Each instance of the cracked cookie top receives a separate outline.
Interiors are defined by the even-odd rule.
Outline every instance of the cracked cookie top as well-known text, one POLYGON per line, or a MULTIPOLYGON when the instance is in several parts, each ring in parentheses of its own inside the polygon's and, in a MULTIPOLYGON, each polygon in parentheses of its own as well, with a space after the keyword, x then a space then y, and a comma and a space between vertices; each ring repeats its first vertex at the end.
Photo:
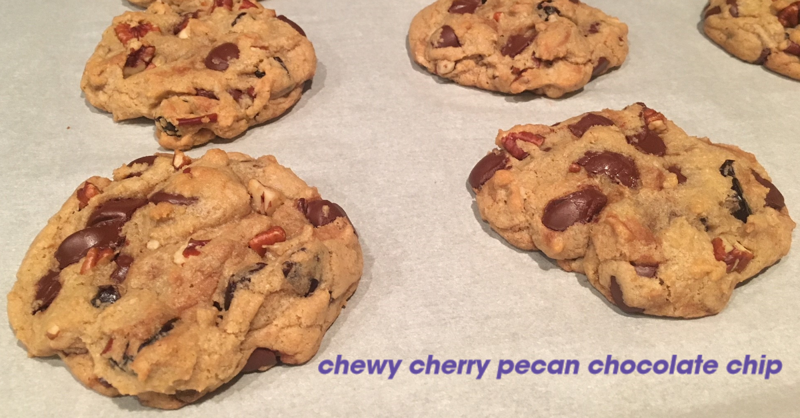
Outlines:
POLYGON ((307 82, 313 78, 316 67, 316 57, 313 47, 299 26, 287 18, 248 0, 217 1, 211 2, 183 2, 175 7, 156 1, 146 11, 125 13, 114 19, 86 66, 81 85, 88 101, 96 107, 109 112, 118 120, 146 117, 156 121, 156 137, 161 145, 169 149, 186 149, 206 143, 215 137, 233 138, 245 132, 249 127, 275 118, 284 113, 299 100, 307 82))
POLYGON ((418 13, 410 26, 409 43, 414 59, 432 73, 452 80, 461 85, 514 94, 529 91, 555 98, 584 87, 591 79, 623 64, 628 52, 627 25, 577 0, 439 0, 418 13))
POLYGON ((586 114, 552 126, 522 125, 497 134, 497 148, 479 162, 469 176, 482 217, 510 243, 524 250, 541 250, 566 270, 585 273, 594 287, 624 311, 674 317, 697 317, 714 314, 725 308, 735 286, 764 270, 789 252, 793 224, 782 195, 753 155, 729 145, 715 144, 706 139, 689 136, 660 113, 639 103, 620 111, 607 110, 586 114))
POLYGON ((788 0, 711 0, 704 11, 704 31, 713 40, 727 51, 742 60, 764 66, 776 72, 795 79, 800 79, 800 1, 788 0))
POLYGON ((308 361, 316 352, 323 336, 357 286, 363 267, 361 249, 354 229, 341 206, 326 200, 271 156, 254 159, 242 154, 212 150, 195 161, 182 153, 145 156, 115 170, 113 180, 95 176, 82 183, 32 243, 18 272, 18 280, 8 296, 8 313, 12 328, 31 356, 59 355, 79 380, 89 387, 108 396, 135 395, 146 405, 174 409, 199 398, 243 372, 264 370, 278 363, 297 364, 308 361))

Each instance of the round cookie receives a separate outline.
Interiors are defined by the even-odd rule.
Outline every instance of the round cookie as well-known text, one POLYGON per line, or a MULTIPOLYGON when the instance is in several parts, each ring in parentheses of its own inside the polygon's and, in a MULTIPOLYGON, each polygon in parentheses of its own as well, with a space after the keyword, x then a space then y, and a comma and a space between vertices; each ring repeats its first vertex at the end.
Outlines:
POLYGON ((12 329, 33 357, 60 355, 78 380, 106 396, 133 395, 146 405, 173 410, 196 400, 244 372, 265 370, 277 364, 302 364, 314 356, 324 335, 357 287, 363 268, 362 251, 355 231, 341 206, 320 198, 319 193, 270 156, 253 159, 243 154, 211 150, 195 161, 180 152, 143 157, 115 170, 113 180, 95 176, 82 183, 32 243, 20 267, 16 283, 8 296, 8 314, 12 329))
POLYGON ((623 63, 628 53, 627 25, 577 0, 438 0, 418 13, 412 22, 409 32, 410 49, 416 61, 432 73, 452 80, 461 85, 514 94, 530 91, 555 98, 580 89, 592 79, 623 63))
POLYGON ((553 126, 523 125, 498 133, 495 149, 476 165, 469 177, 482 218, 512 245, 527 250, 541 250, 566 270, 585 273, 594 287, 625 312, 685 318, 702 317, 720 312, 726 305, 736 285, 758 274, 788 253, 794 226, 783 197, 754 156, 733 146, 711 143, 708 139, 691 137, 661 114, 639 103, 620 111, 605 110, 579 116, 553 126))
POLYGON ((789 77, 800 80, 800 1, 788 0, 711 0, 704 12, 704 31, 711 39, 733 55, 745 61, 765 66, 771 70, 789 77))
POLYGON ((186 149, 206 143, 215 137, 234 138, 253 126, 278 117, 299 101, 307 82, 313 78, 317 66, 314 48, 298 25, 290 20, 247 0, 233 0, 189 12, 185 10, 188 3, 173 7, 158 1, 145 11, 125 13, 114 19, 86 66, 81 83, 86 98, 94 106, 111 113, 116 121, 142 117, 155 119, 158 142, 167 149, 186 149))

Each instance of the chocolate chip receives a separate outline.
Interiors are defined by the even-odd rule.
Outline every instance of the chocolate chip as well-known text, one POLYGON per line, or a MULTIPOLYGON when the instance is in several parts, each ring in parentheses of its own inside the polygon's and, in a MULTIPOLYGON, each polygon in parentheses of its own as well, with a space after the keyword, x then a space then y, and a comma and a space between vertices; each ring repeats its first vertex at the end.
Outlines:
POLYGON ((704 19, 706 19, 711 16, 713 15, 720 14, 721 12, 721 8, 720 6, 716 6, 707 10, 704 16, 704 19))
POLYGON ((305 215, 309 222, 316 227, 321 227, 330 223, 341 217, 347 217, 347 216, 343 209, 338 205, 326 200, 314 200, 306 203, 305 215))
POLYGON ((145 164, 149 166, 153 165, 157 157, 156 155, 148 155, 150 156, 146 156, 138 158, 134 160, 127 164, 128 167, 132 167, 137 164, 145 164))
POLYGON ((106 222, 127 222, 136 210, 148 203, 147 199, 141 198, 122 198, 107 201, 99 205, 93 212, 89 218, 87 224, 88 227, 96 226, 106 222))
POLYGON ((777 13, 778 20, 784 27, 789 28, 793 28, 797 26, 800 21, 800 2, 795 2, 786 7, 777 13))
POLYGON ((597 188, 592 186, 573 193, 569 195, 550 201, 544 210, 542 221, 543 225, 552 230, 557 231, 564 231, 576 223, 587 223, 592 221, 596 215, 600 213, 607 204, 607 197, 597 188))
POLYGON ((276 56, 272 59, 279 63, 284 70, 288 72, 288 69, 285 64, 283 60, 279 57, 276 56))
POLYGON ((756 172, 752 170, 752 174, 753 174, 757 182, 758 182, 769 190, 765 200, 766 200, 765 205, 780 211, 785 207, 785 202, 784 197, 774 184, 767 180, 763 178, 756 172))
POLYGON ((116 287, 114 286, 100 286, 96 295, 91 301, 92 307, 98 308, 102 305, 107 304, 113 304, 121 297, 116 287))
POLYGON ((452 27, 444 25, 441 30, 440 38, 436 44, 434 48, 456 47, 460 47, 461 45, 457 36, 454 31, 452 27))
POLYGON ((544 11, 545 15, 545 21, 550 15, 557 14, 555 15, 560 15, 560 10, 553 6, 549 5, 545 5, 545 3, 549 3, 549 1, 545 2, 542 2, 538 4, 537 9, 544 11))
POLYGON ((90 248, 116 248, 125 240, 120 234, 124 222, 116 221, 109 221, 97 226, 89 227, 74 233, 67 237, 59 246, 54 256, 59 263, 59 268, 63 269, 84 257, 90 248))
POLYGON ((121 283, 125 280, 128 273, 130 267, 134 260, 131 256, 124 254, 119 254, 115 260, 117 266, 113 272, 110 277, 113 281, 117 283, 121 283))
POLYGON ((726 3, 730 6, 729 11, 732 17, 737 18, 739 17, 739 11, 738 7, 737 0, 727 0, 726 3))
POLYGON ((760 55, 754 63, 758 65, 763 65, 768 59, 772 51, 768 48, 764 48, 761 53, 760 55))
POLYGON ((178 137, 180 136, 176 126, 169 121, 165 118, 161 116, 155 118, 155 120, 159 128, 169 136, 178 137))
POLYGON ((307 297, 314 293, 314 292, 317 288, 319 284, 319 280, 311 278, 309 282, 309 288, 308 292, 303 297, 307 297))
POLYGON ((640 174, 635 162, 630 158, 621 154, 609 151, 597 152, 589 151, 580 159, 576 163, 583 167, 590 173, 594 175, 602 174, 605 175, 615 182, 630 188, 638 186, 640 178, 640 174))
POLYGON ((214 92, 208 90, 200 89, 196 89, 195 95, 198 96, 207 98, 215 100, 219 100, 218 99, 214 92))
POLYGON ((800 57, 800 44, 794 43, 796 42, 789 41, 789 45, 783 52, 788 53, 786 54, 794 55, 800 57))
POLYGON ((614 122, 609 119, 602 116, 590 113, 583 117, 581 120, 574 124, 568 126, 568 128, 572 133, 575 137, 581 138, 591 127, 596 126, 614 126, 614 122))
POLYGON ((179 321, 179 318, 174 318, 165 323, 159 330, 158 332, 140 345, 137 352, 141 352, 141 350, 150 345, 154 343, 167 335, 174 327, 176 322, 179 321))
POLYGON ((610 65, 610 61, 605 57, 601 57, 598 61, 597 66, 596 64, 594 68, 591 77, 594 78, 600 75, 601 75, 607 71, 610 65))
POLYGON ((515 35, 510 36, 507 40, 506 44, 501 48, 501 54, 505 56, 509 56, 513 58, 527 48, 532 42, 535 38, 537 34, 533 34, 515 35))
POLYGON ((662 157, 666 154, 666 146, 662 138, 656 133, 650 130, 645 127, 643 130, 635 135, 626 137, 628 143, 632 145, 640 151, 644 153, 662 157))
POLYGON ((266 369, 275 366, 278 362, 277 354, 273 351, 265 348, 256 348, 249 357, 241 373, 248 373, 266 369))
POLYGON ((44 311, 48 308, 58 295, 62 287, 62 285, 59 279, 59 271, 50 271, 38 280, 36 287, 36 291, 32 313, 34 315, 39 312, 44 311))
POLYGON ((239 58, 240 51, 237 45, 233 43, 224 43, 212 49, 208 54, 205 60, 205 66, 209 69, 217 71, 224 71, 228 69, 230 60, 239 58))
POLYGON ((231 27, 235 26, 237 24, 241 17, 245 16, 247 13, 245 12, 241 12, 243 13, 238 14, 234 20, 233 21, 231 25, 231 27))
POLYGON ((732 189, 735 193, 734 200, 736 207, 732 212, 732 215, 739 220, 746 223, 748 218, 753 213, 744 197, 744 193, 740 183, 736 177, 733 165, 735 160, 726 160, 720 168, 720 172, 723 176, 732 178, 732 189))
POLYGON ((470 14, 474 13, 477 8, 482 4, 481 0, 455 0, 452 4, 448 11, 449 13, 458 14, 470 14))
POLYGON ((469 176, 469 182, 473 189, 480 189, 482 185, 492 178, 497 171, 505 169, 508 162, 508 157, 504 154, 496 150, 480 160, 472 170, 469 176))
POLYGON ((237 289, 250 282, 252 275, 266 267, 266 263, 258 263, 242 272, 233 275, 229 280, 228 286, 227 286, 223 303, 223 307, 225 311, 229 310, 231 304, 237 289))
POLYGON ((179 194, 172 194, 161 191, 154 194, 149 198, 149 202, 157 204, 159 203, 166 202, 175 205, 189 206, 197 202, 199 198, 193 197, 186 197, 179 194))
POLYGON ((631 307, 624 302, 623 294, 615 276, 611 276, 611 283, 610 290, 614 303, 624 312, 632 314, 639 314, 644 312, 644 309, 631 307))
POLYGON ((652 278, 656 276, 658 265, 651 265, 643 264, 639 265, 632 263, 637 274, 637 275, 643 277, 652 278))
POLYGON ((276 18, 288 24, 295 30, 303 36, 306 37, 306 34, 301 27, 291 20, 284 15, 280 15, 276 18))
POLYGON ((683 184, 687 181, 687 177, 683 175, 679 167, 675 166, 670 166, 667 170, 671 173, 675 174, 677 178, 679 184, 683 184))
POLYGON ((593 34, 595 34, 599 32, 599 27, 600 23, 598 22, 596 22, 591 24, 588 30, 588 33, 593 34))

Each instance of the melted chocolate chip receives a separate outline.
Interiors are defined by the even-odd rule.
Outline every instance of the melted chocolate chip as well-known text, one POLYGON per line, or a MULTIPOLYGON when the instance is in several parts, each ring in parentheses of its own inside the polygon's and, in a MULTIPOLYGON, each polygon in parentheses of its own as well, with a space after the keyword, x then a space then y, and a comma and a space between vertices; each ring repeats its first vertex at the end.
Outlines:
POLYGON ((783 52, 787 53, 788 54, 800 57, 800 44, 794 43, 796 42, 789 41, 789 45, 783 52))
POLYGON ((239 58, 240 51, 237 45, 233 43, 224 43, 212 49, 208 54, 205 60, 205 66, 209 69, 217 71, 224 71, 228 69, 230 61, 239 58))
POLYGON ((645 309, 631 307, 624 302, 623 294, 615 276, 611 276, 611 282, 610 291, 614 302, 622 311, 627 313, 636 314, 643 313, 645 309))
POLYGON ((305 215, 309 222, 316 227, 321 227, 330 223, 341 217, 347 217, 347 216, 343 209, 338 205, 326 200, 314 200, 306 203, 305 215))
POLYGON ((602 116, 590 113, 583 117, 581 120, 574 124, 568 126, 568 128, 572 133, 575 137, 581 138, 591 127, 596 126, 614 126, 614 122, 609 119, 602 116))
POLYGON ((658 265, 644 265, 646 264, 639 265, 632 263, 637 274, 637 275, 643 277, 652 278, 656 276, 658 265))
POLYGON ((461 45, 457 36, 454 31, 452 27, 444 25, 441 30, 440 38, 435 46, 436 48, 455 47, 460 47, 461 45))
POLYGON ((753 174, 757 182, 758 182, 769 190, 767 195, 765 201, 766 206, 773 208, 779 211, 785 207, 785 202, 784 197, 774 184, 767 180, 763 178, 756 172, 752 170, 752 174, 753 174))
POLYGON ((610 178, 612 181, 630 188, 638 186, 640 179, 640 174, 634 160, 624 155, 609 151, 597 152, 590 151, 575 163, 582 166, 590 173, 594 175, 603 174, 610 178))
POLYGON ((48 308, 58 295, 62 287, 61 283, 59 280, 59 271, 50 271, 38 280, 36 287, 35 299, 33 303, 33 307, 32 314, 34 315, 39 312, 44 311, 48 308))
POLYGON ((247 14, 246 12, 241 12, 243 13, 238 14, 231 24, 231 27, 235 26, 239 21, 239 20, 247 14))
POLYGON ((150 345, 154 343, 167 335, 174 327, 179 318, 174 318, 165 323, 159 330, 158 332, 140 345, 137 352, 141 352, 141 350, 150 345))
POLYGON ((97 207, 90 216, 87 222, 87 226, 92 227, 108 222, 120 222, 124 223, 128 221, 136 210, 148 203, 147 199, 141 198, 125 198, 121 199, 115 199, 104 202, 97 207))
POLYGON ((542 224, 551 230, 558 231, 564 231, 576 223, 587 223, 592 221, 596 215, 600 213, 607 204, 607 198, 597 187, 589 187, 566 196, 550 201, 545 208, 542 218, 542 224))
POLYGON ((537 34, 525 34, 523 35, 513 35, 508 38, 505 45, 501 49, 501 54, 505 56, 515 57, 529 46, 535 38, 537 34))
POLYGON ((730 6, 729 11, 732 17, 737 18, 739 17, 739 12, 738 5, 736 0, 727 0, 726 3, 730 6))
POLYGON ((763 65, 768 59, 772 51, 768 48, 764 48, 761 53, 759 57, 754 63, 758 65, 763 65))
POLYGON ((119 254, 114 262, 118 265, 110 277, 115 283, 121 283, 125 280, 128 273, 130 267, 134 260, 131 256, 124 254, 119 254))
POLYGON ((494 151, 480 160, 472 170, 469 176, 469 183, 473 189, 480 189, 486 182, 492 178, 497 171, 505 169, 508 162, 508 157, 504 154, 497 151, 494 151))
POLYGON ((226 312, 229 309, 237 289, 250 282, 252 275, 266 267, 266 263, 257 263, 252 267, 245 271, 236 274, 231 277, 227 286, 223 303, 223 308, 226 312))
POLYGON ((601 57, 598 61, 593 70, 592 75, 591 77, 594 78, 605 73, 608 69, 610 65, 610 61, 605 57, 601 57))
POLYGON ((128 167, 133 167, 133 165, 138 164, 145 164, 149 166, 153 165, 157 157, 156 155, 148 155, 150 156, 146 156, 138 158, 134 160, 127 164, 128 167))
POLYGON ((720 6, 716 6, 707 10, 704 16, 704 19, 706 19, 711 16, 713 15, 720 14, 721 12, 721 8, 720 6))
POLYGON ((248 373, 266 369, 275 366, 278 362, 277 354, 273 351, 265 348, 257 348, 251 354, 242 371, 242 373, 248 373))
POLYGON ((258 79, 263 78, 266 74, 266 73, 260 70, 256 70, 254 74, 258 79))
POLYGON ((672 166, 668 168, 668 172, 675 174, 677 178, 679 184, 683 184, 687 181, 687 177, 683 175, 679 167, 675 166, 672 166))
POLYGON ((207 98, 215 100, 218 100, 218 98, 213 91, 206 90, 202 89, 196 89, 195 95, 198 96, 207 98))
POLYGON ((319 284, 319 280, 311 278, 309 282, 309 288, 308 292, 303 297, 307 297, 314 293, 314 292, 317 288, 319 284))
POLYGON ((795 2, 786 7, 778 12, 777 15, 779 21, 784 27, 789 28, 793 28, 797 26, 800 22, 800 2, 795 2))
POLYGON ((549 16, 554 14, 559 15, 560 15, 560 10, 553 6, 549 5, 545 5, 546 1, 538 4, 537 9, 544 11, 545 15, 546 15, 545 19, 549 18, 549 16))
POLYGON ((155 120, 161 130, 169 136, 180 137, 179 133, 176 126, 165 118, 161 116, 157 116, 155 120))
POLYGON ((172 194, 161 191, 154 194, 149 198, 149 202, 156 204, 160 203, 165 202, 175 205, 179 205, 186 206, 191 205, 197 202, 199 198, 193 197, 187 197, 177 194, 172 194))
POLYGON ((100 286, 96 295, 91 301, 92 307, 98 308, 105 304, 113 304, 121 297, 116 287, 114 286, 100 286))
POLYGON ((626 137, 628 143, 632 145, 640 151, 644 153, 661 157, 666 154, 666 146, 662 138, 656 133, 650 130, 645 127, 642 131, 635 135, 626 137))
POLYGON ((726 160, 724 164, 720 168, 720 173, 726 177, 731 177, 732 183, 731 189, 735 192, 734 201, 736 208, 732 211, 732 215, 737 219, 745 223, 746 224, 748 217, 753 213, 744 197, 744 193, 740 182, 736 177, 733 165, 734 160, 726 160))
POLYGON ((449 13, 458 14, 470 14, 474 13, 477 8, 482 4, 481 0, 455 0, 452 4, 448 11, 449 13))
POLYGON ((276 18, 288 24, 295 30, 303 36, 306 37, 306 34, 301 27, 291 20, 284 15, 280 15, 276 18))
POLYGON ((55 257, 59 263, 59 268, 63 269, 72 264, 77 262, 86 255, 90 248, 116 248, 124 241, 124 237, 120 236, 122 226, 124 222, 116 221, 109 221, 97 226, 89 227, 74 233, 67 237, 60 245, 56 251, 55 257))

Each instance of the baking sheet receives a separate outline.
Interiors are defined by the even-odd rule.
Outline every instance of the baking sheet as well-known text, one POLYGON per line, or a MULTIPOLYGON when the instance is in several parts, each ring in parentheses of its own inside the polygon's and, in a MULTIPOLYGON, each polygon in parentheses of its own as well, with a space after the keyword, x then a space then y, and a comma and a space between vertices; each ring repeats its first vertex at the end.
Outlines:
MULTIPOLYGON (((640 100, 665 114, 691 134, 737 145, 756 154, 786 198, 793 219, 800 219, 797 156, 800 152, 797 132, 799 83, 734 59, 704 37, 698 25, 705 0, 589 0, 591 4, 629 24, 631 53, 622 68, 592 82, 582 92, 561 100, 489 93, 441 81, 411 63, 405 38, 412 16, 432 0, 379 1, 269 0, 264 4, 292 18, 305 29, 316 48, 320 64, 312 88, 289 114, 275 122, 254 129, 236 141, 213 144, 188 152, 195 158, 213 147, 255 155, 271 154, 346 210, 360 232, 366 264, 360 288, 327 335, 317 356, 307 365, 248 375, 202 402, 170 413, 141 407, 133 397, 108 399, 82 387, 57 359, 29 359, 8 325, 0 327, 0 416, 172 416, 428 416, 709 417, 798 416, 800 296, 797 279, 800 262, 796 247, 784 260, 735 293, 727 309, 715 317, 686 321, 628 316, 611 307, 583 276, 563 272, 541 255, 514 250, 480 221, 465 179, 473 166, 492 146, 497 130, 523 123, 550 124, 587 111, 622 107, 640 100), (782 360, 783 370, 772 377, 731 375, 721 370, 712 375, 590 375, 587 363, 611 354, 617 359, 710 358, 722 363, 748 355, 782 360), (582 363, 579 375, 510 375, 495 379, 497 363, 503 359, 578 359, 582 363), (346 359, 403 359, 398 375, 321 375, 318 365, 339 355, 346 359), (491 359, 486 375, 413 375, 407 364, 430 355, 438 359, 491 359)), ((4 2, 0 25, 0 181, 5 194, 0 204, 0 312, 27 246, 77 185, 93 174, 108 175, 122 163, 158 150, 151 121, 116 122, 87 104, 78 87, 83 67, 113 16, 133 8, 122 0, 44 1, 4 2)))

